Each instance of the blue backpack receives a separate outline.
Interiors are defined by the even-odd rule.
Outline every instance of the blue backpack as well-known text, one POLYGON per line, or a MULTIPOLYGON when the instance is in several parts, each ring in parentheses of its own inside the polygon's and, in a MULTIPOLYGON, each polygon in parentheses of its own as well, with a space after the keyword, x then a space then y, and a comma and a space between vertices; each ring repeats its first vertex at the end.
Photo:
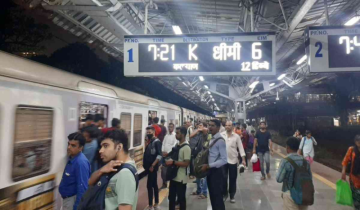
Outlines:
POLYGON ((304 158, 303 160, 303 164, 304 165, 300 166, 294 162, 295 161, 288 157, 286 158, 285 158, 294 168, 295 169, 294 173, 293 186, 290 190, 290 193, 292 198, 297 205, 302 205, 309 206, 314 204, 314 192, 315 192, 311 173, 309 173, 309 167, 310 167, 308 163, 304 158))
POLYGON ((110 173, 102 175, 99 181, 93 186, 89 186, 88 190, 84 193, 82 197, 78 206, 77 210, 101 210, 105 209, 105 195, 107 187, 109 182, 112 177, 123 169, 126 168, 130 170, 133 174, 136 181, 136 190, 138 189, 139 179, 136 168, 132 165, 127 163, 125 163, 120 166, 115 168, 118 170, 115 172, 110 173))

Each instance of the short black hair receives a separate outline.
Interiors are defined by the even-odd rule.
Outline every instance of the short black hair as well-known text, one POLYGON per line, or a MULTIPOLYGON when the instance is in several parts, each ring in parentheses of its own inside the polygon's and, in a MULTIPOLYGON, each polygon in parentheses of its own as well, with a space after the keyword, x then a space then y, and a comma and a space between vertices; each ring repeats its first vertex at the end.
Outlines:
POLYGON ((92 114, 87 114, 85 120, 86 121, 90 120, 93 121, 94 121, 94 115, 92 114))
POLYGON ((310 130, 306 130, 305 134, 306 132, 306 136, 308 134, 312 134, 310 130))
POLYGON ((99 129, 95 126, 89 126, 85 127, 80 131, 89 133, 90 137, 90 138, 95 139, 93 138, 98 138, 100 134, 99 129))
POLYGON ((215 123, 216 126, 219 127, 221 126, 221 122, 220 121, 216 119, 213 119, 209 121, 215 123))
POLYGON ((171 126, 175 126, 174 123, 169 123, 168 126, 173 125, 171 126))
POLYGON ((112 127, 117 127, 121 122, 119 119, 115 118, 113 118, 111 123, 112 127))
POLYGON ((255 130, 251 130, 251 133, 255 133, 255 130))
POLYGON ((128 137, 124 130, 120 130, 115 130, 107 132, 104 136, 103 140, 106 139, 110 139, 114 142, 115 146, 119 144, 120 143, 124 144, 123 145, 124 152, 127 154, 129 151, 129 144, 128 137))
POLYGON ((300 148, 299 147, 300 143, 298 139, 294 137, 291 137, 287 139, 286 144, 291 150, 296 151, 300 148))
POLYGON ((153 126, 149 126, 145 129, 147 130, 151 130, 155 131, 155 128, 153 126))
POLYGON ((153 120, 155 124, 156 122, 156 125, 159 121, 159 118, 157 117, 156 116, 153 120))
POLYGON ((262 124, 266 125, 268 124, 264 121, 262 121, 261 120, 260 125, 262 124))
POLYGON ((181 134, 185 135, 186 137, 187 133, 187 128, 183 126, 179 127, 177 127, 176 130, 179 130, 181 134))
POLYGON ((360 135, 356 135, 354 139, 354 141, 360 141, 360 135))
POLYGON ((69 141, 73 140, 78 141, 80 146, 82 147, 84 146, 86 141, 84 136, 79 132, 75 132, 73 133, 72 133, 68 135, 68 139, 69 141))
POLYGON ((247 127, 248 126, 244 123, 240 125, 242 126, 242 127, 246 129, 247 127))

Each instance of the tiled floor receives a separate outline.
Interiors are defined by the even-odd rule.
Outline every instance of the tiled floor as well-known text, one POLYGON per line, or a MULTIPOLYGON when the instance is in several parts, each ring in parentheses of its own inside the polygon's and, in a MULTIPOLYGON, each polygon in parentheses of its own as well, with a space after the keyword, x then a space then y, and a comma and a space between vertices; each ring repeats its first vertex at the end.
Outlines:
MULTIPOLYGON (((281 156, 275 155, 271 157, 271 172, 272 177, 270 180, 260 181, 260 172, 253 173, 252 171, 248 170, 243 174, 238 176, 237 183, 236 204, 231 204, 227 199, 226 204, 226 210, 279 210, 283 209, 281 194, 281 184, 277 183, 275 179, 277 169, 281 160, 281 156)), ((354 208, 337 205, 335 202, 335 190, 317 179, 314 178, 315 191, 315 204, 307 209, 312 210, 350 210, 354 208)), ((195 196, 190 195, 196 188, 196 184, 190 183, 187 186, 187 210, 212 210, 209 198, 206 200, 200 200, 195 196)), ((165 198, 161 205, 162 209, 168 209, 168 200, 165 198)))

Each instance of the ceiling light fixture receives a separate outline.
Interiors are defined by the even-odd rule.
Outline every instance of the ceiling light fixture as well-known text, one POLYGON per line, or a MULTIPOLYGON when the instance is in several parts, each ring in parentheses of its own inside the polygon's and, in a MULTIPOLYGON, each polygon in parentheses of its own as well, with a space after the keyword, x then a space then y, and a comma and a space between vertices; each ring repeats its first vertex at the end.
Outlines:
POLYGON ((214 101, 215 101, 213 97, 211 100, 214 101))
POLYGON ((180 35, 182 34, 182 32, 181 28, 177 25, 173 25, 172 27, 175 34, 180 35))
POLYGON ((307 58, 307 55, 305 55, 299 59, 296 64, 299 65, 304 62, 307 58))
POLYGON ((211 92, 209 91, 206 92, 209 94, 211 94, 211 92))
POLYGON ((179 77, 176 78, 181 81, 183 80, 179 77))
POLYGON ((199 76, 199 80, 202 81, 204 81, 204 77, 203 76, 199 76))
POLYGON ((93 2, 99 6, 104 6, 97 0, 92 0, 93 2))
POLYGON ((204 85, 205 90, 206 89, 208 89, 210 88, 206 85, 204 85))
POLYGON ((186 86, 189 86, 184 82, 182 82, 184 86, 188 87, 186 86))
POLYGON ((351 26, 355 24, 360 20, 360 16, 355 16, 352 18, 343 25, 347 26, 351 26))
POLYGON ((282 74, 276 79, 281 80, 286 76, 286 74, 282 74))
POLYGON ((254 89, 259 82, 260 81, 254 81, 249 87, 249 88, 254 89))
POLYGON ((272 87, 276 84, 274 83, 272 83, 268 86, 271 87, 272 87))

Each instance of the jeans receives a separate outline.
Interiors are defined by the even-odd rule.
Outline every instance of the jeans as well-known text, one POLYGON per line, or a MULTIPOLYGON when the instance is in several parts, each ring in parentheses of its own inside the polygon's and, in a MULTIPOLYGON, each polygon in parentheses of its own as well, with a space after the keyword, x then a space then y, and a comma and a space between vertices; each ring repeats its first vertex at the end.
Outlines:
POLYGON ((225 205, 223 199, 223 186, 224 176, 224 172, 222 167, 218 168, 211 168, 207 177, 207 182, 209 190, 211 205, 212 205, 212 209, 217 210, 225 210, 225 205))
POLYGON ((231 200, 232 199, 235 197, 236 190, 236 186, 237 174, 238 173, 237 168, 237 164, 229 164, 229 163, 223 166, 225 177, 223 188, 223 196, 227 196, 229 192, 231 200), (228 190, 228 178, 229 180, 229 191, 228 190))
POLYGON ((258 157, 260 161, 261 173, 263 177, 265 177, 264 166, 264 159, 266 163, 266 174, 269 174, 270 170, 270 152, 268 151, 264 153, 258 152, 258 157))
POLYGON ((148 192, 149 206, 153 206, 153 195, 155 198, 155 204, 158 204, 159 202, 159 193, 157 181, 157 170, 152 171, 154 172, 146 171, 148 172, 147 187, 148 192))
POLYGON ((178 202, 180 206, 180 210, 186 210, 186 190, 187 186, 186 182, 184 185, 182 182, 177 182, 172 180, 170 181, 169 194, 169 210, 175 210, 176 202, 176 197, 178 198, 178 202))
POLYGON ((167 167, 166 166, 162 166, 161 171, 161 177, 163 181, 163 185, 167 185, 166 177, 167 167))
POLYGON ((201 179, 197 178, 196 179, 197 189, 196 193, 197 191, 197 194, 204 194, 202 195, 207 196, 207 181, 206 177, 201 179))

